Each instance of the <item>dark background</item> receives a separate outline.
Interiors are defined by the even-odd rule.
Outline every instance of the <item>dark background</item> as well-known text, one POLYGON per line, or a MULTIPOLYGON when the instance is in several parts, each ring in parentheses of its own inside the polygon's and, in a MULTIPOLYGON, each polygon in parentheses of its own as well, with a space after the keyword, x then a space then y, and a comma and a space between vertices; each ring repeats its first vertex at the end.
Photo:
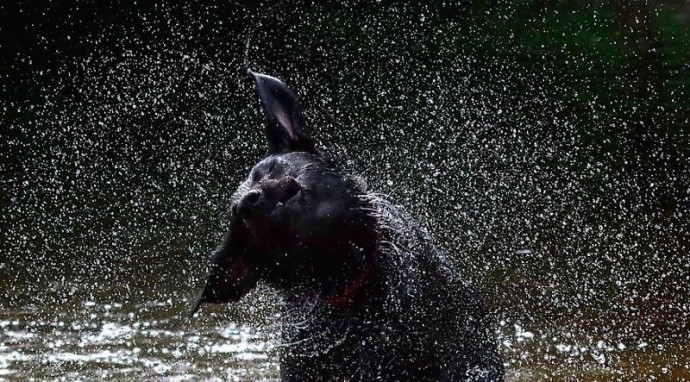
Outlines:
POLYGON ((73 290, 55 287, 66 281, 95 291, 102 283, 122 283, 120 299, 166 285, 180 296, 190 295, 202 276, 208 255, 220 237, 229 195, 264 150, 261 132, 262 115, 246 67, 283 78, 301 96, 314 137, 348 171, 364 175, 373 189, 389 194, 420 217, 468 276, 484 287, 498 318, 574 326, 578 329, 686 341, 688 330, 690 150, 690 8, 684 0, 655 3, 615 1, 468 1, 449 6, 434 0, 423 5, 361 2, 325 6, 316 3, 144 2, 11 1, 0 4, 0 111, 1 115, 0 164, 0 289, 3 306, 37 306, 70 300, 73 290))

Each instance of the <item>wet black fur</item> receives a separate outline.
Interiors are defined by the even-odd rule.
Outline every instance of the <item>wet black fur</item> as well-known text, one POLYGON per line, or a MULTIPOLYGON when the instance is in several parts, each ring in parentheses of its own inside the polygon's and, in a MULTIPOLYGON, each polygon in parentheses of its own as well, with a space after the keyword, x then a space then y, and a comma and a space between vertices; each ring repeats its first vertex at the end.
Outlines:
POLYGON ((260 281, 275 287, 283 297, 281 360, 281 381, 502 381, 503 367, 494 342, 490 322, 476 291, 467 284, 432 241, 431 235, 418 225, 412 217, 380 195, 369 192, 362 181, 342 174, 324 159, 304 130, 304 120, 298 109, 297 98, 283 83, 272 77, 254 74, 262 101, 268 112, 266 132, 269 149, 264 159, 257 163, 232 197, 230 229, 213 258, 207 282, 192 312, 204 303, 222 303, 239 300, 260 281))

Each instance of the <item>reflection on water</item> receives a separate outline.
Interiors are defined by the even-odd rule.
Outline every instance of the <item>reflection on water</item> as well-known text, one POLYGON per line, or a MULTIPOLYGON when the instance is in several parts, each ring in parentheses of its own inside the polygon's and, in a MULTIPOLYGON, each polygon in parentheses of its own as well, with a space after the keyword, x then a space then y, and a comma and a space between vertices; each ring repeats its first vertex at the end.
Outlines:
POLYGON ((274 377, 278 371, 272 336, 248 325, 234 323, 215 314, 204 315, 191 321, 185 315, 189 302, 184 299, 151 300, 139 303, 123 302, 99 303, 90 300, 64 310, 64 306, 46 306, 23 310, 3 310, 0 316, 0 380, 16 381, 35 380, 140 380, 144 379, 189 380, 209 379, 232 380, 252 380, 274 377))
MULTIPOLYGON (((57 381, 144 380, 225 380, 234 381, 275 380, 279 375, 276 321, 269 317, 267 325, 254 317, 238 316, 235 307, 208 307, 192 320, 186 318, 190 300, 184 297, 162 298, 162 290, 150 290, 133 301, 113 301, 106 303, 89 300, 63 305, 31 305, 20 308, 2 307, 0 314, 0 381, 53 380, 57 381)), ((673 344, 653 339, 621 337, 614 335, 594 337, 544 323, 530 328, 505 318, 497 322, 497 334, 506 365, 508 381, 547 381, 646 380, 675 381, 690 378, 690 354, 686 344, 673 344)), ((264 298, 267 291, 259 291, 237 309, 245 310, 253 304, 252 300, 264 298)), ((101 293, 116 295, 118 285, 101 293)))

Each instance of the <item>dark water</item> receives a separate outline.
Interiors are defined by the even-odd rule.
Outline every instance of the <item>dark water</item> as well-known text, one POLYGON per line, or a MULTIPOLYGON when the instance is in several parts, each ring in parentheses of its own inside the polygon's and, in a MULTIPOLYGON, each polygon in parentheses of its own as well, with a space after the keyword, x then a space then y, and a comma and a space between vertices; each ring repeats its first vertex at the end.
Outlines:
POLYGON ((372 188, 388 194, 419 216, 468 277, 483 287, 494 318, 510 381, 690 381, 690 224, 690 7, 682 1, 660 4, 529 1, 418 5, 350 4, 329 7, 256 4, 248 7, 207 1, 195 4, 0 4, 0 61, 1 121, 0 164, 0 380, 257 380, 277 377, 276 304, 269 290, 258 291, 241 305, 209 309, 190 322, 183 315, 205 272, 206 260, 222 233, 229 195, 263 151, 260 128, 262 117, 245 65, 281 77, 301 95, 314 137, 345 170, 366 177, 372 188))
MULTIPOLYGON (((235 309, 208 309, 192 321, 186 318, 189 302, 176 290, 160 289, 138 293, 119 299, 112 297, 122 296, 121 285, 78 286, 68 282, 57 282, 43 287, 52 291, 67 289, 71 298, 47 305, 25 305, 16 309, 4 309, 0 315, 0 342, 0 379, 8 381, 43 380, 84 381, 110 380, 123 381, 148 380, 268 380, 278 378, 277 325, 275 315, 269 308, 257 313, 254 303, 265 300, 266 290, 247 297, 250 301, 235 309)), ((545 323, 527 326, 504 318, 498 324, 497 333, 508 370, 507 381, 547 380, 552 381, 651 380, 674 381, 687 379, 690 356, 687 346, 655 337, 633 338, 607 331, 589 333, 580 326, 592 325, 588 319, 576 320, 577 328, 545 323)), ((598 323, 603 327, 616 324, 610 321, 598 323)))

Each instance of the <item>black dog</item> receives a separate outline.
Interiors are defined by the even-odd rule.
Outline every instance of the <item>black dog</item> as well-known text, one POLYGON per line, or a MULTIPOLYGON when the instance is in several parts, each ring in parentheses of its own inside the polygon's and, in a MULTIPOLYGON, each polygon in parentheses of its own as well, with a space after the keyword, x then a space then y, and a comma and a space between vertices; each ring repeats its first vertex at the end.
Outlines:
POLYGON ((261 280, 276 288, 283 297, 281 375, 283 381, 502 381, 503 368, 484 309, 475 290, 460 278, 426 232, 410 216, 381 196, 368 192, 362 180, 339 173, 322 155, 304 129, 304 117, 299 113, 297 98, 280 80, 253 72, 260 96, 269 116, 265 130, 269 147, 266 156, 253 169, 232 197, 230 229, 211 261, 211 268, 205 287, 193 308, 192 315, 204 303, 223 303, 239 300, 261 280))

